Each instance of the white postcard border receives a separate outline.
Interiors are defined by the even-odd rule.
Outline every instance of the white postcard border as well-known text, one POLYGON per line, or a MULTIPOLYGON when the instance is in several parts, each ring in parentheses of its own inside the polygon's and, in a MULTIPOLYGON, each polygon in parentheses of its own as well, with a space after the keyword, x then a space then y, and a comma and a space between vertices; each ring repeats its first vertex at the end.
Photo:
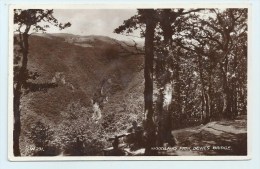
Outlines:
POLYGON ((194 3, 187 5, 187 3, 182 4, 178 3, 164 4, 124 4, 87 4, 85 5, 79 4, 74 5, 68 4, 15 4, 9 5, 9 56, 8 87, 8 160, 13 161, 83 161, 92 160, 101 161, 120 160, 129 161, 133 160, 137 161, 172 160, 239 160, 249 160, 253 157, 251 156, 252 150, 251 144, 252 142, 252 114, 253 110, 251 109, 252 105, 252 97, 253 92, 251 86, 252 86, 251 82, 253 71, 249 68, 252 61, 252 10, 251 12, 252 7, 250 3, 243 3, 216 4, 208 3, 194 3), (38 9, 40 8, 45 9, 49 8, 54 9, 125 9, 148 8, 171 8, 176 8, 248 8, 248 51, 247 74, 248 72, 247 96, 248 100, 247 101, 248 105, 247 110, 247 156, 68 156, 34 157, 15 157, 13 154, 13 99, 13 30, 13 9, 38 9))

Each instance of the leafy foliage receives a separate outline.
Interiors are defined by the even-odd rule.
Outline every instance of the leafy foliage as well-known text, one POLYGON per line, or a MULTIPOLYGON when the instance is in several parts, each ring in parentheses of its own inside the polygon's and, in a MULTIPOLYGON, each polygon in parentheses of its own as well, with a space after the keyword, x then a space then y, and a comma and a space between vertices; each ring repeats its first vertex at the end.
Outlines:
MULTIPOLYGON (((247 108, 247 16, 247 9, 148 9, 138 9, 137 14, 127 20, 115 30, 116 33, 129 34, 139 31, 141 37, 145 37, 145 61, 138 53, 122 49, 128 45, 108 38, 104 42, 104 37, 95 38, 85 37, 81 39, 72 35, 47 35, 49 39, 42 37, 32 37, 32 46, 29 66, 31 72, 27 71, 28 89, 35 89, 33 93, 27 93, 21 105, 30 105, 30 108, 24 108, 48 120, 49 127, 37 123, 36 129, 42 129, 44 135, 48 135, 50 129, 53 133, 52 137, 39 138, 35 132, 30 138, 34 144, 40 144, 36 140, 41 140, 58 148, 60 153, 67 155, 101 155, 103 148, 111 146, 106 138, 125 132, 133 120, 145 125, 145 132, 149 137, 151 142, 147 142, 146 150, 154 144, 160 146, 166 142, 170 143, 172 130, 208 123, 213 120, 232 119, 242 114, 246 114, 247 108), (62 74, 62 78, 57 86, 50 82, 57 73, 62 74), (99 119, 95 117, 94 105, 98 108, 100 114, 99 119), (45 82, 47 86, 35 86, 33 82, 45 82), (36 44, 41 44, 44 48, 37 48, 36 44), (32 72, 37 66, 37 73, 32 72), (48 91, 41 88, 50 87, 48 91)), ((26 16, 36 15, 30 24, 38 23, 37 14, 44 14, 44 18, 53 12, 37 10, 24 13, 16 11, 17 15, 26 16)), ((23 122, 28 126, 30 115, 23 115, 23 122)), ((52 22, 58 26, 55 19, 49 18, 48 22, 52 22)), ((18 24, 27 20, 16 20, 18 24)), ((44 31, 44 27, 35 29, 44 31)), ((14 54, 19 54, 19 48, 14 54)), ((27 130, 25 125, 23 131, 27 130)), ((20 60, 18 56, 17 64, 20 60)))
MULTIPOLYGON (((30 9, 26 10, 18 9, 14 9, 14 24, 20 25, 17 31, 19 31, 19 33, 24 26, 27 28, 25 29, 31 29, 35 32, 40 32, 38 31, 46 32, 46 29, 50 27, 49 24, 61 28, 59 29, 64 29, 71 26, 71 24, 70 22, 63 24, 64 23, 59 23, 57 19, 53 16, 53 9, 30 9)), ((29 30, 26 32, 28 33, 29 30)))
MULTIPOLYGON (((246 82, 247 46, 247 9, 240 9, 157 9, 154 15, 150 16, 156 24, 155 33, 156 37, 150 37, 144 34, 145 41, 153 39, 153 45, 149 50, 154 49, 155 60, 150 59, 152 65, 154 70, 153 80, 154 86, 154 97, 156 99, 153 105, 155 112, 153 116, 156 122, 158 135, 163 136, 157 140, 160 145, 166 140, 171 130, 193 125, 197 125, 201 123, 205 124, 213 120, 228 119, 232 119, 239 115, 246 113, 246 98, 244 94, 247 90, 245 86, 246 82)), ((145 11, 149 9, 139 9, 136 15, 127 20, 114 31, 117 33, 131 33, 138 28, 143 32, 143 28, 137 25, 145 24, 145 11)), ((146 97, 146 92, 143 97, 146 97)))
POLYGON ((37 31, 45 32, 46 28, 50 28, 48 24, 52 24, 57 27, 63 29, 72 25, 70 23, 62 24, 63 23, 58 23, 57 19, 53 15, 53 10, 33 9, 29 9, 25 10, 21 9, 14 9, 14 24, 16 28, 15 32, 19 32, 17 36, 14 35, 14 47, 15 45, 19 46, 19 50, 15 51, 14 58, 14 62, 13 60, 15 66, 13 67, 14 73, 14 82, 13 86, 14 100, 14 119, 13 142, 13 152, 15 156, 21 156, 20 148, 20 144, 21 120, 21 111, 20 106, 23 95, 29 92, 28 89, 33 91, 38 90, 43 90, 44 87, 50 88, 56 86, 52 84, 35 85, 27 82, 30 78, 34 79, 38 76, 36 72, 31 73, 27 68, 28 63, 29 45, 29 41, 30 31, 39 32, 37 31))
POLYGON ((29 139, 32 141, 33 145, 32 147, 26 148, 30 151, 26 153, 28 153, 34 156, 50 156, 55 155, 58 153, 58 149, 57 145, 53 144, 53 140, 54 132, 50 127, 51 126, 46 125, 42 122, 41 121, 37 121, 34 125, 32 125, 28 133, 27 134, 29 139))

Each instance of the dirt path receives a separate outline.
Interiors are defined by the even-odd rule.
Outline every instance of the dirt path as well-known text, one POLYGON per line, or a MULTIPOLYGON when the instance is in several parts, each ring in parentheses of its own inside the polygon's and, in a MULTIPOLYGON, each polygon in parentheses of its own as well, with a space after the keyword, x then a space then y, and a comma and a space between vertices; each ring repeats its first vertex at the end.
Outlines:
POLYGON ((171 150, 165 151, 166 155, 188 156, 199 155, 247 155, 247 125, 245 116, 241 116, 241 117, 235 120, 231 121, 221 121, 211 122, 206 125, 202 125, 200 126, 173 131, 173 135, 175 136, 177 143, 175 150, 171 150))

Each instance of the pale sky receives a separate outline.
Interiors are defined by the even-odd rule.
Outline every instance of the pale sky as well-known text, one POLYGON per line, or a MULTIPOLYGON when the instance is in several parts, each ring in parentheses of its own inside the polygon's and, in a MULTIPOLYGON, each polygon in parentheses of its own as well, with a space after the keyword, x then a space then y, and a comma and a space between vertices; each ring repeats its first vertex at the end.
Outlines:
MULTIPOLYGON (((123 24, 123 21, 129 18, 137 13, 137 10, 133 9, 54 9, 54 13, 53 15, 59 20, 57 21, 64 23, 69 22, 73 25, 72 26, 61 31, 59 29, 51 27, 51 28, 46 31, 49 33, 69 33, 77 35, 102 35, 107 36, 118 39, 124 39, 126 40, 130 38, 133 39, 132 37, 128 37, 121 35, 120 35, 113 33, 114 29, 123 24)), ((139 36, 139 34, 135 35, 139 36)), ((139 39, 134 39, 137 40, 139 39)))

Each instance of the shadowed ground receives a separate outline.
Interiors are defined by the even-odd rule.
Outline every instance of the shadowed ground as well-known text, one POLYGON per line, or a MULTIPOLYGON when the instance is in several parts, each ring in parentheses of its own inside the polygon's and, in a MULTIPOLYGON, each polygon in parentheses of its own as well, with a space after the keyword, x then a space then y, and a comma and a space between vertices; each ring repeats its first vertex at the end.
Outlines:
MULTIPOLYGON (((234 156, 247 155, 247 127, 246 116, 240 116, 234 120, 227 120, 217 121, 211 122, 207 124, 194 127, 186 128, 172 131, 173 136, 174 135, 177 145, 173 147, 160 147, 164 149, 159 150, 157 155, 168 156, 202 156, 200 155, 212 156, 210 155, 217 156, 219 155, 224 156, 234 156)), ((128 154, 126 155, 140 156, 144 155, 145 148, 143 148, 133 151, 128 148, 122 149, 128 154)))
POLYGON ((181 156, 186 155, 190 156, 197 155, 247 155, 247 129, 246 116, 241 116, 235 120, 229 121, 221 121, 211 122, 206 125, 202 125, 200 126, 173 131, 175 137, 177 142, 177 151, 169 150, 161 153, 167 155, 174 155, 181 156))

